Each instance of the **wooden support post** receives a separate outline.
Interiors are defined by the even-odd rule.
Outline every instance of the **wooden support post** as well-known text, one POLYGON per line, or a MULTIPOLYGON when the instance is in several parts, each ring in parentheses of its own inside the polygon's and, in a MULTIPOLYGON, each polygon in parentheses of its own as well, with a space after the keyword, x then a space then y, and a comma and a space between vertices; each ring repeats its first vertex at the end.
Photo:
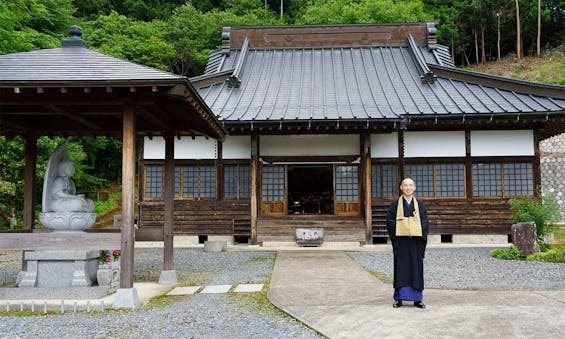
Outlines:
POLYGON ((169 129, 164 135, 165 141, 165 156, 164 179, 163 201, 164 203, 164 227, 163 231, 164 243, 164 261, 163 270, 168 271, 173 270, 173 242, 174 194, 174 133, 169 129))
POLYGON ((256 245, 257 241, 257 228, 258 206, 258 172, 259 162, 258 164, 259 156, 258 158, 259 150, 259 137, 256 133, 251 136, 251 162, 250 166, 251 176, 251 243, 256 245))
POLYGON ((25 161, 24 184, 24 214, 23 218, 24 222, 23 229, 30 231, 33 229, 35 216, 34 212, 35 198, 35 185, 36 163, 37 137, 38 136, 32 133, 25 134, 25 161))
POLYGON ((123 130, 122 169, 122 220, 120 270, 120 288, 128 289, 133 288, 134 250, 134 223, 135 201, 135 106, 135 102, 130 99, 125 102, 123 116, 123 130))
POLYGON ((365 221, 366 225, 366 244, 372 244, 372 182, 371 173, 372 169, 371 158, 371 150, 370 133, 365 133, 361 135, 362 154, 361 155, 362 159, 363 171, 363 181, 365 221))
POLYGON ((539 130, 535 128, 534 133, 534 152, 533 171, 533 175, 534 193, 541 194, 541 187, 542 183, 541 178, 541 170, 540 147, 540 141, 539 130))
POLYGON ((466 151, 465 162, 465 181, 466 199, 472 199, 474 194, 473 190, 472 177, 472 169, 471 146, 471 133, 468 128, 465 132, 465 147, 466 151))

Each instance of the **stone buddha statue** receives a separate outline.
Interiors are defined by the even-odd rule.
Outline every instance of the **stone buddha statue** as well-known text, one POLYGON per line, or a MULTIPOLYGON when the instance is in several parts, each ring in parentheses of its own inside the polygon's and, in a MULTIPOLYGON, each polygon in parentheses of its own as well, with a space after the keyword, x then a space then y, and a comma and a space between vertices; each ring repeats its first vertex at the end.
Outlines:
POLYGON ((76 194, 76 188, 74 183, 71 178, 74 174, 74 163, 69 160, 63 160, 58 163, 57 170, 58 175, 55 179, 51 187, 51 195, 50 210, 56 212, 92 212, 93 208, 93 204, 92 200, 86 199, 83 194, 76 194))
POLYGON ((96 214, 92 213, 93 209, 93 202, 82 194, 77 194, 75 185, 71 178, 75 172, 74 164, 68 157, 65 144, 61 144, 54 152, 51 156, 47 166, 44 180, 42 206, 42 213, 40 213, 40 220, 43 225, 48 228, 55 231, 80 231, 88 228, 95 222, 96 214))

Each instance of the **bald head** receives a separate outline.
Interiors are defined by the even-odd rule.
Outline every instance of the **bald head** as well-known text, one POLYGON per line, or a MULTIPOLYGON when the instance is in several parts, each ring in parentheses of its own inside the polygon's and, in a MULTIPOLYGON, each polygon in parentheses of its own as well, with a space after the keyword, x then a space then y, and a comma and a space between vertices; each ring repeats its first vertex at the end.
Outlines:
POLYGON ((400 188, 405 198, 409 200, 413 195, 416 188, 416 186, 414 180, 410 178, 405 178, 401 183, 400 188))

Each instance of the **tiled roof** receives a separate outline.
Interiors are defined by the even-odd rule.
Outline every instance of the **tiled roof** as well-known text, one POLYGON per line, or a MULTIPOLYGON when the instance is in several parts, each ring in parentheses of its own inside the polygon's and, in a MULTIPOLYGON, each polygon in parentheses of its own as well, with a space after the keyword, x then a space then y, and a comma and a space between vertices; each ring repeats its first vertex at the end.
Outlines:
MULTIPOLYGON (((220 120, 231 121, 247 121, 371 119, 395 119, 406 115, 423 116, 518 114, 526 112, 562 112, 565 108, 565 94, 553 98, 489 86, 478 82, 460 80, 444 76, 438 76, 434 83, 422 83, 421 72, 408 45, 400 46, 391 44, 379 46, 312 48, 250 48, 246 54, 243 67, 238 78, 241 82, 239 87, 230 87, 227 80, 197 88, 200 94, 220 120)), ((435 48, 419 47, 426 64, 453 67, 447 47, 435 44, 435 48)), ((221 71, 235 68, 241 50, 232 48, 230 55, 214 54, 214 64, 218 64, 218 59, 223 58, 221 71)), ((561 86, 553 86, 559 92, 561 86)))
POLYGON ((87 82, 102 82, 107 83, 144 81, 145 82, 152 81, 157 83, 182 81, 187 78, 173 74, 119 59, 81 47, 63 47, 59 48, 45 49, 27 52, 0 55, 0 83, 16 83, 29 81, 51 83, 87 82))

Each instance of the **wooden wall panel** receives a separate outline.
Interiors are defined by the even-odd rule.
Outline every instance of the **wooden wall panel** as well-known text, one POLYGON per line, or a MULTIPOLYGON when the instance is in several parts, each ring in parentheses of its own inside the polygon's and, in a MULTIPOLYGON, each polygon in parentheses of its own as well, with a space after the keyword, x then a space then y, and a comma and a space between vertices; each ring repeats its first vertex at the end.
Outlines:
MULTIPOLYGON (((192 201, 176 200, 174 210, 174 234, 201 235, 231 235, 233 232, 233 219, 250 219, 250 204, 249 200, 232 201, 192 201)), ((164 206, 162 202, 146 202, 141 202, 140 215, 139 234, 147 235, 147 237, 157 236, 159 232, 158 230, 163 228, 164 216, 164 206)))
MULTIPOLYGON (((428 211, 428 215, 430 222, 430 234, 511 234, 510 212, 507 199, 476 199, 470 200, 460 199, 439 199, 429 200, 425 199, 424 203, 428 211)), ((388 206, 389 201, 373 201, 373 206, 388 206)))

